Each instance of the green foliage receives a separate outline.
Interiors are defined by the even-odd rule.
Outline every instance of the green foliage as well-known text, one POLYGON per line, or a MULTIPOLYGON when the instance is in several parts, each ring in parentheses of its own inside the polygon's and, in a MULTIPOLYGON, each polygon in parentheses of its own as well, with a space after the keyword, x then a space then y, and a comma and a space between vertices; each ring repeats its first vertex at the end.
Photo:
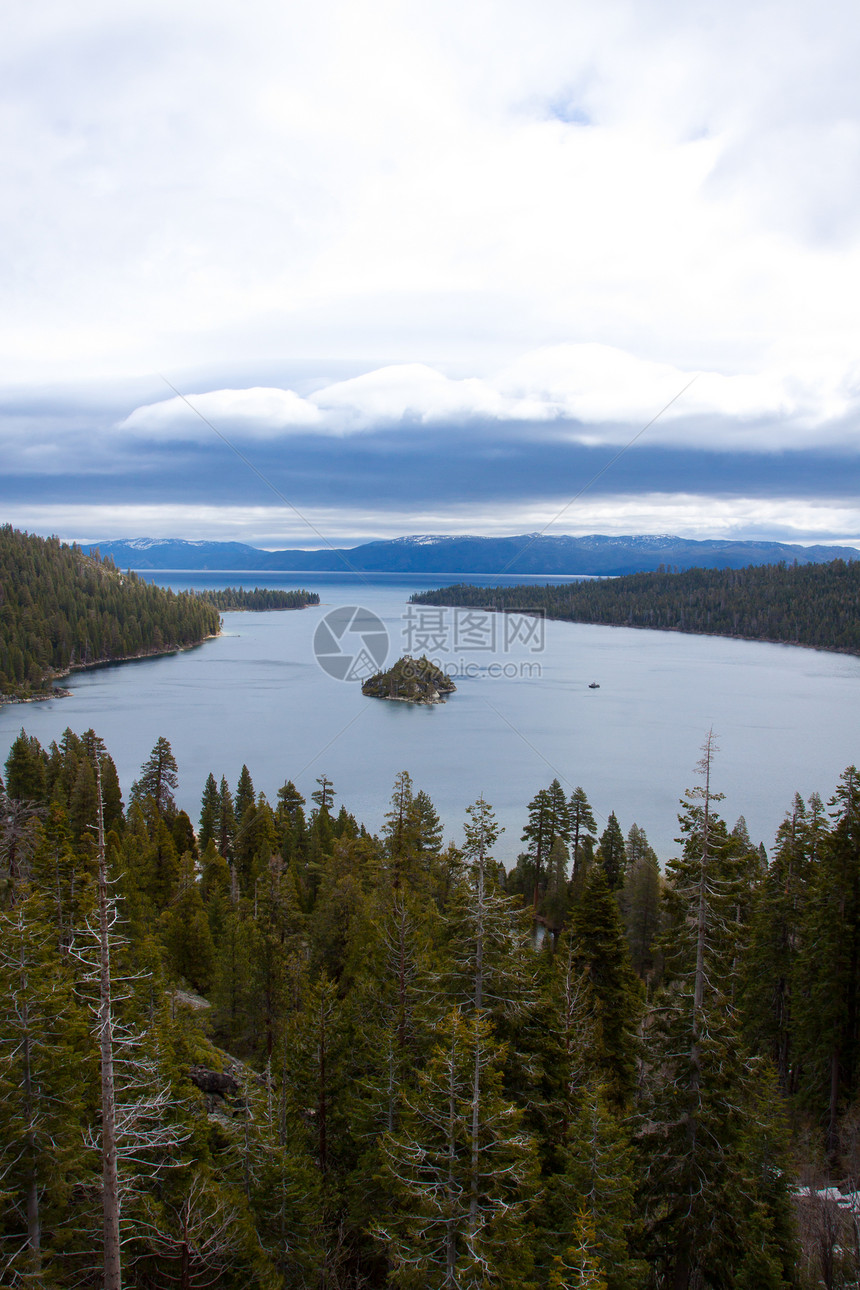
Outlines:
POLYGON ((362 684, 362 693, 371 697, 399 700, 418 703, 439 702, 440 696, 454 691, 456 687, 448 675, 425 656, 415 659, 407 655, 396 661, 388 670, 375 673, 362 684))
POLYGON ((220 612, 241 610, 260 611, 299 609, 320 603, 320 595, 304 590, 285 590, 256 587, 252 590, 234 587, 219 589, 208 589, 193 593, 201 600, 213 606, 220 612))
POLYGON ((709 735, 700 767, 704 784, 686 793, 681 818, 684 854, 669 867, 666 898, 668 921, 663 942, 667 979, 657 999, 646 1031, 645 1075, 639 1100, 638 1142, 644 1166, 639 1194, 644 1218, 642 1250, 666 1284, 682 1288, 696 1286, 716 1290, 739 1286, 782 1288, 793 1265, 793 1238, 785 1216, 787 1196, 783 1180, 788 1168, 779 1102, 761 1097, 762 1082, 770 1079, 766 1064, 744 1051, 734 999, 744 931, 737 914, 748 880, 744 838, 729 834, 714 808, 720 797, 710 789, 714 746, 709 735))
POLYGON ((573 863, 572 884, 576 891, 591 861, 593 841, 596 835, 596 825, 591 807, 584 791, 581 787, 577 787, 572 794, 568 805, 571 848, 573 863))
POLYGON ((626 844, 627 868, 623 890, 618 894, 632 966, 639 976, 648 983, 654 982, 659 975, 660 956, 655 947, 655 941, 659 933, 661 918, 662 883, 657 856, 651 847, 643 830, 634 824, 630 830, 626 844))
POLYGON ((522 1113, 504 1099, 501 1074, 504 1052, 495 1041, 491 1025, 477 1012, 464 1016, 456 1007, 438 1022, 436 1044, 419 1078, 418 1089, 405 1105, 400 1129, 383 1140, 384 1165, 391 1202, 374 1227, 377 1240, 384 1244, 391 1261, 393 1284, 405 1287, 443 1286, 475 1288, 491 1283, 511 1287, 521 1284, 528 1271, 527 1248, 522 1242, 525 1218, 536 1187, 536 1164, 532 1142, 521 1130, 522 1113))
POLYGON ((120 574, 109 559, 84 555, 78 548, 18 531, 7 525, 0 526, 0 695, 19 697, 49 692, 51 680, 76 667, 170 651, 195 644, 220 631, 217 609, 191 593, 175 593, 143 581, 133 573, 120 574))
POLYGON ((543 612, 548 617, 571 621, 721 635, 796 644, 860 654, 860 562, 838 560, 825 564, 753 566, 736 570, 693 569, 677 572, 656 571, 559 585, 480 588, 463 584, 412 595, 412 603, 487 608, 515 612, 543 612))
POLYGON ((142 767, 139 778, 132 786, 131 801, 140 802, 149 797, 159 815, 166 819, 172 819, 176 811, 176 807, 173 794, 178 784, 178 768, 169 741, 161 735, 157 740, 149 757, 142 767))
POLYGON ((575 908, 571 924, 571 939, 578 962, 587 971, 598 1010, 600 1041, 600 1063, 609 1094, 621 1106, 632 1095, 636 1074, 635 1030, 642 1010, 641 987, 632 969, 617 902, 611 891, 603 868, 596 864, 587 876, 581 898, 575 908))
MULTIPOLYGON (((596 829, 582 788, 566 799, 552 784, 525 807, 526 863, 510 876, 493 857, 500 829, 485 799, 469 809, 461 846, 444 849, 433 802, 401 771, 378 839, 335 804, 331 782, 321 775, 308 818, 303 797, 287 779, 272 810, 244 768, 238 789, 239 824, 227 780, 206 780, 199 845, 186 815, 169 809, 169 743, 149 760, 127 812, 98 737, 67 732, 47 752, 22 731, 7 759, 6 778, 21 796, 0 795, 0 1131, 0 1282, 58 1290, 100 1285, 99 1080, 90 930, 95 925, 94 768, 98 763, 110 828, 105 845, 121 918, 111 944, 119 1038, 118 1100, 145 1137, 122 1129, 124 1284, 130 1290, 185 1284, 190 1290, 320 1290, 324 1287, 603 1287, 607 1290, 776 1290, 800 1284, 798 1267, 853 1270, 845 1225, 826 1234, 824 1200, 801 1209, 806 1250, 798 1255, 791 1148, 805 1150, 804 1182, 860 1177, 860 904, 860 795, 856 770, 846 770, 827 814, 816 797, 794 803, 766 866, 741 820, 729 831, 709 781, 684 797, 679 854, 662 876, 643 831, 630 828, 622 887, 611 890, 604 863, 585 864, 596 829), (580 874, 568 882, 571 850, 579 854, 580 874), (536 918, 533 882, 539 853, 541 878, 536 918)), ((598 860, 618 842, 603 835, 598 860)))
POLYGON ((606 828, 600 837, 595 858, 602 867, 611 890, 616 891, 623 885, 627 868, 627 857, 623 834, 614 812, 610 812, 606 828))

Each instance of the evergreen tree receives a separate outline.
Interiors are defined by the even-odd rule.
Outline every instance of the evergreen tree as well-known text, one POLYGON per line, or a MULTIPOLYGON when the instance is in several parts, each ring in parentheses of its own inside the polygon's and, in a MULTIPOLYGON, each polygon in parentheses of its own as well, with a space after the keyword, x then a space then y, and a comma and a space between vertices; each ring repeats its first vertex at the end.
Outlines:
POLYGON ((159 737, 149 757, 141 768, 140 776, 132 787, 131 800, 140 802, 147 796, 151 797, 159 814, 166 818, 172 818, 176 810, 174 795, 178 782, 178 769, 169 741, 163 737, 159 737))
POLYGON ((522 1115, 503 1096, 501 1068, 505 1054, 494 1038, 491 1025, 477 1010, 467 1017, 455 1008, 443 1018, 437 1029, 437 1043, 419 1078, 419 1088, 404 1108, 401 1129, 383 1140, 387 1178, 396 1206, 378 1220, 374 1233, 390 1255, 392 1284, 407 1287, 437 1286, 450 1290, 494 1284, 508 1288, 524 1283, 529 1263, 524 1224, 537 1179, 533 1144, 520 1128, 522 1115))
MULTIPOLYGON (((751 1050, 768 1054, 775 1065, 783 1094, 797 1094, 801 1072, 796 1046, 795 993, 799 974, 806 975, 810 968, 808 987, 815 987, 820 964, 801 960, 805 926, 809 911, 811 878, 827 831, 819 801, 810 799, 810 812, 798 793, 790 813, 778 828, 773 859, 760 885, 751 916, 750 947, 745 958, 742 985, 744 1029, 751 1050)), ((806 1011, 801 1000, 800 1016, 806 1011)))
POLYGON ((0 915, 0 984, 5 1002, 4 1020, 0 1037, 0 1130, 3 1142, 2 1207, 0 1214, 0 1244, 4 1285, 51 1285, 62 1264, 62 1249, 68 1238, 66 1219, 73 1186, 91 1183, 79 1130, 87 1072, 80 1042, 85 1023, 73 992, 73 978, 57 952, 56 934, 47 919, 44 899, 24 885, 13 909, 0 915))
POLYGON ((736 963, 738 876, 737 849, 713 808, 719 796, 710 788, 715 742, 709 734, 700 766, 704 784, 687 792, 680 824, 684 835, 684 856, 670 865, 667 898, 669 922, 663 943, 668 977, 647 1024, 646 1076, 641 1097, 639 1141, 644 1165, 641 1189, 646 1251, 657 1275, 676 1288, 782 1287, 795 1251, 785 1247, 786 1233, 776 1222, 772 1169, 786 1170, 786 1160, 761 1159, 762 1145, 776 1141, 779 1106, 763 1106, 756 1096, 760 1072, 742 1050, 736 1014, 731 1002, 736 963))
POLYGON ((187 981, 194 989, 206 995, 210 987, 214 968, 215 951, 210 926, 199 885, 196 879, 195 865, 190 853, 186 852, 181 861, 178 892, 164 918, 164 939, 170 958, 170 966, 174 977, 187 981))
POLYGON ((501 891, 498 868, 492 857, 491 851, 501 831, 490 806, 482 797, 467 809, 464 854, 466 866, 454 888, 446 914, 449 921, 449 952, 451 956, 447 995, 461 1006, 492 1015, 498 1020, 515 1014, 530 1002, 534 981, 533 957, 522 909, 501 891))
POLYGON ((226 859, 231 860, 233 853, 233 841, 235 834, 236 824, 233 799, 226 777, 222 776, 219 792, 218 833, 216 840, 219 853, 226 859))
POLYGON ((804 1093, 809 1104, 827 1118, 827 1150, 834 1164, 838 1161, 840 1110, 857 1098, 860 1087, 860 776, 852 765, 844 772, 831 803, 833 823, 810 875, 802 946, 797 961, 796 1028, 803 1056, 804 1093))
POLYGON ((630 829, 626 846, 627 870, 619 901, 624 923, 633 968, 644 981, 651 982, 658 974, 658 956, 652 947, 660 929, 662 883, 657 857, 647 840, 644 831, 635 824, 630 829))
POLYGON ((218 785, 211 770, 205 784, 200 805, 200 827, 197 833, 197 843, 201 851, 205 851, 211 841, 217 840, 218 834, 218 819, 220 811, 220 797, 218 791, 218 785))
POLYGON ((567 845, 560 835, 553 842, 549 858, 546 894, 541 908, 549 927, 556 933, 561 930, 567 919, 569 903, 569 890, 568 875, 569 859, 567 845))
POLYGON ((553 847, 557 839, 566 842, 570 835, 570 820, 569 811, 559 781, 555 779, 548 789, 540 790, 529 804, 529 819, 521 839, 528 844, 527 854, 533 874, 532 904, 536 913, 547 884, 547 876, 553 847))
POLYGON ((585 793, 581 787, 577 787, 571 796, 568 806, 571 846, 573 865, 572 881, 576 890, 587 868, 592 854, 586 845, 589 840, 593 843, 596 832, 596 823, 585 793))
POLYGON ((627 858, 623 834, 614 812, 611 812, 605 829, 599 840, 596 856, 597 861, 603 867, 610 889, 617 892, 623 884, 627 867, 627 858))
POLYGON ((47 758, 36 736, 28 736, 23 728, 11 747, 5 763, 5 772, 6 794, 12 799, 39 803, 43 801, 45 793, 47 758))
POLYGON ((579 963, 587 970, 594 997, 598 1005, 600 1032, 600 1060, 609 1093, 618 1105, 624 1104, 632 1094, 636 1075, 635 1033, 641 1010, 640 986, 631 967, 617 903, 609 887, 603 867, 596 864, 586 878, 581 898, 574 910, 571 926, 571 935, 579 963))
POLYGON ((319 776, 316 781, 320 787, 312 793, 312 800, 316 804, 319 813, 326 814, 330 814, 333 807, 333 802, 336 795, 331 781, 324 776, 319 776))
POLYGON ((256 799, 256 794, 251 776, 247 766, 243 764, 240 774, 234 799, 234 810, 236 819, 241 828, 244 815, 247 810, 255 805, 256 799))
POLYGON ((412 802, 412 818, 416 849, 420 856, 436 855, 442 849, 443 831, 438 814, 428 794, 422 790, 418 790, 412 802))

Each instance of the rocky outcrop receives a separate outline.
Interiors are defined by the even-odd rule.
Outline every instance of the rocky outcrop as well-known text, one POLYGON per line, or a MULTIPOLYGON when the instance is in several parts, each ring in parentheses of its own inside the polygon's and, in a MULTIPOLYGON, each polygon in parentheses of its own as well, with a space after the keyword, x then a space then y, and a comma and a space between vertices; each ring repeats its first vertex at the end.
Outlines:
POLYGON ((370 697, 420 704, 435 704, 444 702, 448 694, 457 688, 444 671, 424 656, 417 660, 407 655, 397 661, 388 671, 377 673, 362 684, 362 693, 370 697))

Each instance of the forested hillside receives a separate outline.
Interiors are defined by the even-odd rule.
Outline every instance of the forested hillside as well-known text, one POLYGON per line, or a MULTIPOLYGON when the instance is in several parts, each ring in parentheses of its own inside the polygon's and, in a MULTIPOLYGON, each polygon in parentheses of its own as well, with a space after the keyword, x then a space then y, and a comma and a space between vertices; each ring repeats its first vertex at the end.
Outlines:
POLYGON ((741 569, 695 569, 634 574, 611 579, 559 585, 481 588, 463 584, 412 595, 412 603, 453 606, 474 606, 504 610, 535 610, 553 618, 578 622, 721 635, 807 646, 860 654, 860 561, 837 560, 824 564, 754 566, 741 569))
POLYGON ((681 806, 678 856, 661 872, 645 834, 619 811, 598 824, 583 787, 567 796, 557 779, 523 807, 523 853, 510 875, 492 858, 499 827, 483 797, 468 809, 459 846, 444 846, 433 802, 400 772, 380 836, 373 836, 342 806, 325 775, 307 802, 288 778, 270 804, 243 767, 237 785, 209 774, 197 829, 173 801, 179 772, 167 739, 159 739, 124 805, 111 757, 92 730, 44 748, 22 731, 9 754, 0 801, 0 1102, 0 1284, 8 1287, 265 1290, 431 1290, 768 1290, 856 1285, 860 1269, 852 1213, 818 1190, 828 1180, 850 1191, 860 1173, 860 782, 849 767, 829 803, 794 799, 768 858, 743 825, 723 821, 712 738, 681 806))
POLYGON ((45 539, 4 526, 0 527, 0 697, 23 697, 49 691, 51 679, 77 666, 162 652, 197 643, 220 630, 217 608, 190 593, 177 593, 145 583, 133 573, 121 574, 110 561, 86 555, 54 538, 45 539))

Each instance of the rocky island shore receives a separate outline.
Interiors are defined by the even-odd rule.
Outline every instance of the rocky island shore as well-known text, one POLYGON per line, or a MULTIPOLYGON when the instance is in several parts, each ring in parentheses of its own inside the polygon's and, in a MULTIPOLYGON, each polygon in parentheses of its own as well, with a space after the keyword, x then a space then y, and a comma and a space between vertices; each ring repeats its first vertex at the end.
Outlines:
POLYGON ((424 656, 418 660, 406 655, 401 658, 387 671, 375 673, 362 684, 362 693, 370 697, 420 704, 436 704, 445 702, 446 696, 457 688, 444 671, 424 656))

